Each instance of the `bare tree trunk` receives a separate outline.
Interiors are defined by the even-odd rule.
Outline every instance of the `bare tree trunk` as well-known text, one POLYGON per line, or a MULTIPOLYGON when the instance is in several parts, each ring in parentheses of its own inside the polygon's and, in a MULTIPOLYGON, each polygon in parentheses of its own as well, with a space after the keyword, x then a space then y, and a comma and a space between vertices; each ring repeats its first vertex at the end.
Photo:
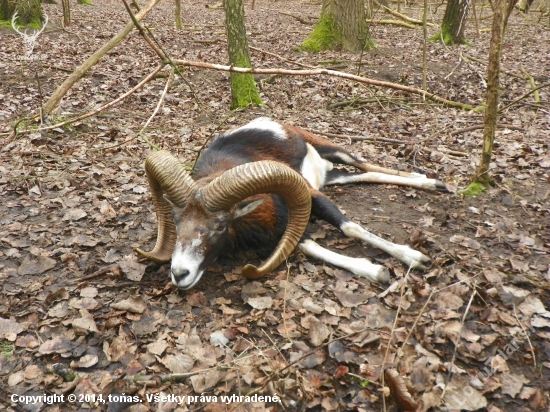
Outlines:
POLYGON ((311 52, 317 52, 325 50, 342 50, 357 52, 374 47, 366 21, 364 0, 323 0, 322 8, 320 18, 310 35, 304 41, 301 46, 303 50, 311 52))
POLYGON ((66 27, 70 26, 71 19, 70 12, 70 7, 69 0, 62 0, 63 16, 63 25, 66 27))
POLYGON ((435 41, 443 40, 444 43, 448 45, 457 44, 469 44, 464 36, 464 30, 467 18, 470 0, 448 0, 441 27, 441 31, 431 38, 435 41))
POLYGON ((487 187, 492 181, 489 171, 497 120, 499 96, 499 77, 502 46, 505 30, 509 16, 513 10, 517 0, 495 0, 494 6, 495 8, 493 19, 491 39, 490 43, 487 82, 487 90, 486 107, 484 117, 485 126, 483 140, 483 148, 480 163, 477 170, 475 181, 487 187))
MULTIPOLYGON (((47 115, 51 114, 71 87, 82 77, 83 77, 87 70, 93 66, 106 54, 115 47, 131 32, 134 27, 134 23, 131 20, 122 30, 91 56, 70 75, 58 88, 52 95, 43 107, 43 114, 47 115)), ((151 3, 134 17, 140 22, 154 7, 160 0, 151 0, 151 3)))
POLYGON ((535 0, 519 0, 518 5, 518 7, 521 12, 525 14, 528 12, 534 1, 535 0))
POLYGON ((180 30, 182 29, 181 10, 181 0, 175 0, 175 15, 176 29, 180 30))
MULTIPOLYGON (((244 7, 243 0, 224 0, 224 6, 226 18, 226 26, 227 38, 229 61, 232 66, 250 68, 251 66, 249 55, 245 24, 244 7)), ((258 93, 254 79, 253 74, 245 74, 231 73, 231 94, 232 96, 231 109, 242 108, 246 107, 250 104, 262 105, 263 103, 258 93)))

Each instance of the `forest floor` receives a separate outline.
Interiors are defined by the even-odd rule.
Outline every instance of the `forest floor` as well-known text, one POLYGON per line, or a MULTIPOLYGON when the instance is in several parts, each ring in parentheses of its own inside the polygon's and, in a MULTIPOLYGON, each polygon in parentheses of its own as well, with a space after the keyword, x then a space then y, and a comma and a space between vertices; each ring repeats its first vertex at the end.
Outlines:
MULTIPOLYGON (((426 272, 411 271, 383 253, 350 240, 323 222, 312 222, 312 235, 324 246, 351 256, 368 257, 390 269, 391 285, 386 291, 346 272, 295 253, 284 267, 253 283, 239 276, 243 261, 218 261, 192 291, 179 291, 169 283, 169 266, 138 260, 134 247, 151 248, 156 238, 156 221, 142 162, 151 149, 136 137, 158 104, 168 77, 157 78, 120 104, 92 118, 48 131, 34 131, 7 138, 17 120, 37 116, 38 108, 73 70, 129 21, 121 1, 96 1, 93 7, 72 6, 72 26, 62 30, 60 5, 43 5, 51 24, 37 40, 32 62, 22 62, 22 36, 8 30, 0 32, 0 409, 13 411, 120 410, 142 411, 319 410, 397 411, 415 409, 403 402, 403 392, 381 387, 383 367, 398 371, 419 410, 548 411, 550 387, 550 156, 550 89, 540 89, 540 104, 531 95, 501 112, 493 157, 494 188, 476 198, 383 185, 353 185, 329 188, 326 193, 354 220, 388 240, 418 247, 433 258, 426 272), (17 396, 64 395, 64 403, 26 400, 17 396), (221 396, 264 395, 240 404, 221 396), (189 396, 179 403, 177 398, 158 399, 152 395, 189 396)), ((143 135, 190 164, 210 137, 264 115, 313 131, 353 136, 331 140, 381 166, 431 174, 460 190, 470 183, 480 156, 482 132, 482 113, 449 108, 396 90, 377 88, 333 77, 257 77, 265 107, 231 112, 228 73, 188 68, 171 82, 162 106, 143 135)), ((245 4, 253 65, 258 68, 301 68, 300 64, 329 68, 421 88, 423 31, 388 25, 371 25, 371 35, 379 48, 359 55, 336 52, 306 54, 296 49, 312 28, 286 13, 314 22, 320 11, 320 5, 296 0, 256 1, 255 11, 245 4)), ((491 23, 489 5, 476 4, 478 24, 470 17, 465 33, 472 47, 428 43, 428 89, 442 97, 476 106, 482 104, 491 23)), ((157 57, 135 31, 69 91, 52 122, 92 110, 124 93, 157 65, 157 57)), ((172 29, 173 5, 163 1, 145 21, 170 57, 227 64, 223 9, 206 7, 204 2, 182 2, 183 31, 172 29)), ((507 31, 502 63, 502 106, 508 105, 529 91, 528 72, 539 86, 550 81, 550 33, 547 17, 540 23, 536 11, 525 17, 514 11, 507 31)), ((400 10, 419 19, 422 10, 413 5, 400 10)), ((376 18, 391 18, 377 10, 376 18)), ((444 7, 434 11, 440 20, 444 7)))

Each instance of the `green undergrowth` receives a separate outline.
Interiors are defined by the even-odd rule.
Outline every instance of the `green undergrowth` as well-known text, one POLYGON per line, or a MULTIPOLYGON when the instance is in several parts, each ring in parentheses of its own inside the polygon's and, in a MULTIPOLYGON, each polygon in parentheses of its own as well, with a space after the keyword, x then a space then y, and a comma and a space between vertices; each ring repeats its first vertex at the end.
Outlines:
MULTIPOLYGON (((24 31, 25 29, 29 29, 40 30, 43 26, 43 22, 39 19, 34 20, 29 23, 25 25, 21 25, 18 18, 17 20, 16 18, 16 25, 18 30, 20 31, 24 31)), ((0 21, 0 28, 2 28, 13 29, 11 21, 1 20, 0 21)))

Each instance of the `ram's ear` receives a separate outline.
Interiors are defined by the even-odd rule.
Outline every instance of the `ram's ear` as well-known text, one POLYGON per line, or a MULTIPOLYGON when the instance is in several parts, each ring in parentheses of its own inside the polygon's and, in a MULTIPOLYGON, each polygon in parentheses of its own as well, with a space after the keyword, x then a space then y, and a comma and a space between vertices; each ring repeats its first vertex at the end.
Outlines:
POLYGON ((233 216, 234 219, 247 215, 253 211, 265 201, 265 198, 253 200, 244 200, 236 204, 233 216))

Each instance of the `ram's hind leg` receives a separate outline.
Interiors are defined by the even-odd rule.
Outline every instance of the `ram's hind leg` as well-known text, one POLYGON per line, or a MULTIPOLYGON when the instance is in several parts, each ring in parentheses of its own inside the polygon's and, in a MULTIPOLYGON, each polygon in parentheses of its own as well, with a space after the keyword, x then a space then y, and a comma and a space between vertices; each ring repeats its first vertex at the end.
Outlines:
POLYGON ((326 221, 341 230, 347 236, 367 243, 380 249, 399 260, 408 266, 415 268, 425 269, 424 263, 428 263, 431 259, 420 252, 413 249, 408 246, 396 244, 383 239, 369 232, 356 223, 347 218, 331 201, 320 192, 312 190, 312 214, 317 217, 326 221))
POLYGON ((367 163, 365 159, 353 154, 347 150, 325 139, 307 131, 293 126, 284 126, 288 134, 297 134, 314 147, 321 157, 333 163, 347 165, 355 167, 367 173, 358 174, 357 176, 363 176, 363 180, 334 181, 342 176, 337 175, 337 170, 333 171, 334 178, 332 184, 347 183, 354 181, 361 182, 389 183, 414 187, 418 187, 424 189, 448 192, 450 191, 444 183, 434 179, 428 179, 424 174, 405 172, 382 167, 373 164, 367 163), (393 181, 385 181, 381 175, 393 176, 401 178, 393 181))
POLYGON ((353 183, 374 183, 391 184, 411 187, 420 189, 441 191, 444 192, 451 192, 444 183, 437 180, 428 178, 424 175, 420 175, 415 177, 398 176, 375 172, 357 173, 352 173, 342 170, 334 169, 327 173, 325 184, 330 185, 353 183))
POLYGON ((285 125, 284 127, 287 133, 292 134, 297 134, 316 149, 322 158, 337 164, 343 164, 355 167, 366 172, 375 172, 398 176, 411 177, 425 177, 425 175, 415 173, 411 173, 382 167, 372 164, 366 162, 366 160, 356 155, 328 140, 303 129, 297 127, 285 125))

